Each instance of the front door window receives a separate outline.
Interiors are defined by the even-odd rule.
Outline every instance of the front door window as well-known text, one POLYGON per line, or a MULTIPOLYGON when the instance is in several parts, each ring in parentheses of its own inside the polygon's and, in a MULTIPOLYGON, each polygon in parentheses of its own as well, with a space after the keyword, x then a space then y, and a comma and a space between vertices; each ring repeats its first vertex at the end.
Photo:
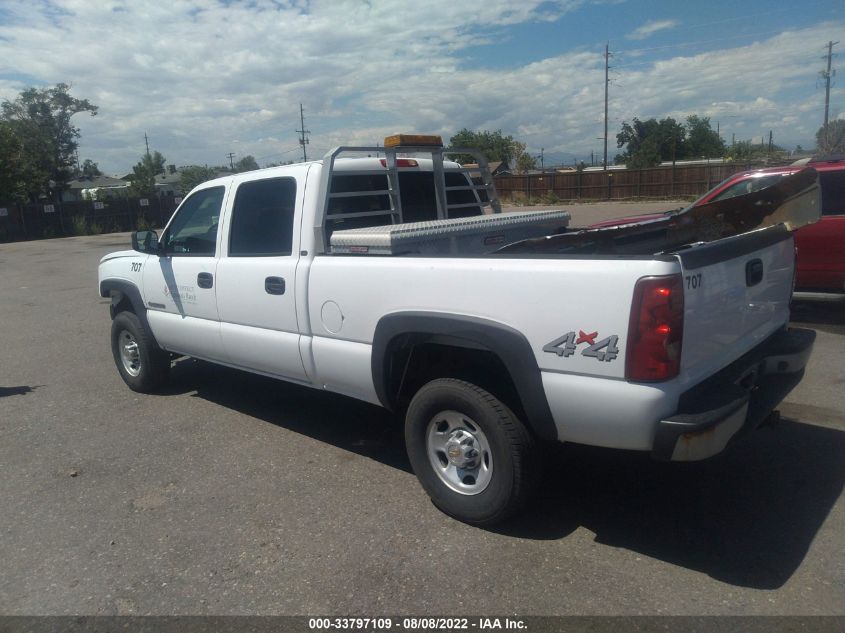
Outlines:
POLYGON ((215 254, 217 237, 218 223, 222 205, 225 188, 221 186, 208 188, 195 192, 182 204, 176 216, 164 236, 164 242, 165 252, 169 255, 194 255, 207 256, 215 254))

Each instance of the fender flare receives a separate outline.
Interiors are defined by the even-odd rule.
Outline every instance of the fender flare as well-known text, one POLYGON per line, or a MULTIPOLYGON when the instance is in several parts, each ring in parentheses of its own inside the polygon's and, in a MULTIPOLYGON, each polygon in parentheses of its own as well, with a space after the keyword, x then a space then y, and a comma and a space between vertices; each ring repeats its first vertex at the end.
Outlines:
POLYGON ((135 313, 148 331, 151 331, 147 317, 147 311, 139 290, 136 285, 128 281, 115 279, 106 279, 101 281, 99 291, 101 297, 112 297, 112 303, 110 307, 111 318, 115 318, 115 309, 114 293, 116 292, 128 298, 133 307, 135 313))
POLYGON ((417 311, 409 311, 389 314, 380 319, 376 327, 373 340, 371 363, 373 381, 376 393, 382 405, 391 410, 395 409, 396 404, 395 397, 388 391, 389 369, 389 351, 392 343, 396 337, 405 334, 444 335, 463 340, 489 350, 498 356, 504 364, 517 391, 527 418, 526 422, 541 439, 558 440, 557 430, 543 386, 541 372, 529 342, 522 333, 504 324, 481 318, 469 316, 417 311))

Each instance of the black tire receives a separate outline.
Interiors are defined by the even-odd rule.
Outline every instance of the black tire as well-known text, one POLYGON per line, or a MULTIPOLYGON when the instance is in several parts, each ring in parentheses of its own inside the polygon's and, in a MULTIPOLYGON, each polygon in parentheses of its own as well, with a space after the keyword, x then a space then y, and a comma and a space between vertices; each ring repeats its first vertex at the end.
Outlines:
MULTIPOLYGON (((482 388, 461 380, 448 378, 434 380, 423 386, 412 399, 406 416, 405 431, 406 447, 412 467, 421 484, 436 506, 447 514, 459 520, 473 525, 486 526, 503 521, 521 508, 530 494, 539 466, 537 462, 540 458, 532 435, 507 406, 482 388), (449 456, 433 449, 430 454, 428 443, 430 434, 436 434, 438 428, 447 429, 439 433, 440 437, 454 436, 453 423, 435 421, 439 417, 455 415, 448 412, 456 412, 470 430, 479 429, 487 446, 492 465, 486 486, 478 492, 462 494, 451 487, 459 484, 446 482, 449 476, 438 474, 433 461, 438 454, 442 473, 451 464, 449 456)), ((467 472, 456 468, 453 473, 467 472)), ((475 478, 471 477, 469 481, 474 484, 475 478)))
POLYGON ((168 379, 170 368, 170 355, 159 348, 152 334, 133 312, 124 311, 117 314, 113 320, 111 332, 111 344, 114 360, 120 375, 129 388, 136 392, 149 393, 160 387, 168 379), (133 362, 129 368, 125 365, 122 351, 123 347, 132 342, 137 343, 137 365, 133 362))

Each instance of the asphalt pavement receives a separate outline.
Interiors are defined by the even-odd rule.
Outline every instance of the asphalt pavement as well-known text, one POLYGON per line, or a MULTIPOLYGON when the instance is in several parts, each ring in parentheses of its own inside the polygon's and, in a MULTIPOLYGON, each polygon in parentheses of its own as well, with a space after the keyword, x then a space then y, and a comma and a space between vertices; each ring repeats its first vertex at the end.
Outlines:
POLYGON ((785 400, 781 425, 763 429, 722 457, 699 464, 661 464, 635 453, 563 445, 552 451, 537 500, 523 515, 492 531, 471 527, 449 519, 432 506, 409 470, 400 423, 383 410, 345 398, 191 360, 177 362, 169 388, 157 395, 134 394, 120 381, 110 353, 108 303, 96 293, 96 266, 101 255, 128 246, 126 233, 0 245, 0 573, 0 614, 508 614, 845 615, 845 430, 843 358, 845 351, 845 303, 809 302, 795 305, 795 319, 819 330, 816 348, 803 383, 785 400))

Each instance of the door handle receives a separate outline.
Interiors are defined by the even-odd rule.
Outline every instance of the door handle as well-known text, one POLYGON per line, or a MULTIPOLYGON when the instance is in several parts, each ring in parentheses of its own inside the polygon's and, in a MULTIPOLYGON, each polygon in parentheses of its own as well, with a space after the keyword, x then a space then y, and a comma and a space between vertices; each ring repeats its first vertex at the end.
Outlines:
POLYGON ((265 290, 268 294, 279 295, 283 295, 285 292, 285 280, 280 277, 271 277, 273 276, 265 278, 265 290))
POLYGON ((763 263, 761 259, 755 259, 747 262, 746 267, 746 283, 747 287, 751 287, 761 282, 763 278, 764 268, 763 263))
POLYGON ((213 284, 213 278, 212 273, 202 272, 197 275, 197 283, 199 287, 204 289, 208 289, 212 288, 213 284))

